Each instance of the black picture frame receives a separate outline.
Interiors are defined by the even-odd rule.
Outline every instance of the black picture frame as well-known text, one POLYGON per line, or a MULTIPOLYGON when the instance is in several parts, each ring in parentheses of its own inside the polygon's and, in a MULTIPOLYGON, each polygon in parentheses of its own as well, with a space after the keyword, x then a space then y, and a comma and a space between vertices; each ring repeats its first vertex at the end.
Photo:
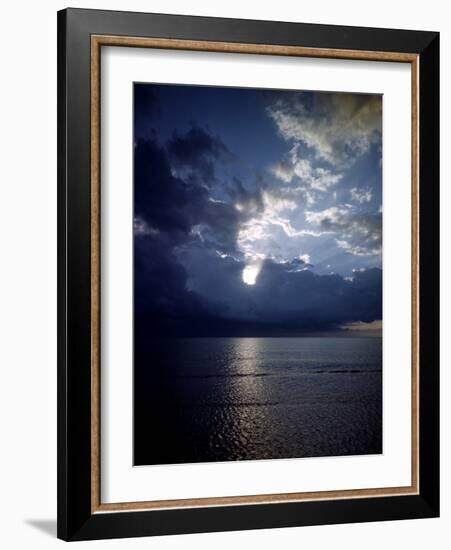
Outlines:
POLYGON ((64 540, 80 540, 326 524, 437 517, 439 513, 439 33, 429 32, 306 24, 78 9, 66 9, 58 13, 58 537, 64 540), (349 51, 394 52, 418 55, 419 66, 419 150, 419 396, 419 492, 415 495, 388 496, 242 505, 234 505, 97 513, 92 511, 91 368, 91 144, 91 35, 105 35, 305 47, 349 51))

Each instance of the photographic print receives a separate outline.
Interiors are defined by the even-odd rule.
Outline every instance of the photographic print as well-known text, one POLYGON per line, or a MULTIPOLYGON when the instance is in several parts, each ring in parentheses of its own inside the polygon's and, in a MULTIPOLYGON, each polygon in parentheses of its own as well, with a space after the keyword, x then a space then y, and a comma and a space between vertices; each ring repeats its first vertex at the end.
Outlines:
POLYGON ((351 93, 135 83, 134 88, 134 465, 143 465, 382 454, 382 96, 351 93))

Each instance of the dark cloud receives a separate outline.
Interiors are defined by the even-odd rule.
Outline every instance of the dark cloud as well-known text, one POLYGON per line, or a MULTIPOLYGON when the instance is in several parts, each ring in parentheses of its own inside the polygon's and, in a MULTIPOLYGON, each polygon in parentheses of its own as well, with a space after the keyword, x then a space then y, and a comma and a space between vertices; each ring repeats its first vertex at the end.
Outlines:
POLYGON ((239 205, 241 209, 250 213, 255 214, 263 211, 264 207, 263 196, 263 192, 268 186, 262 175, 258 175, 251 189, 248 189, 238 177, 234 176, 226 186, 228 194, 233 203, 239 205))
POLYGON ((312 272, 302 260, 281 264, 268 260, 264 261, 256 286, 243 285, 242 276, 245 262, 229 257, 223 258, 201 242, 168 253, 158 238, 142 243, 140 273, 135 291, 141 297, 148 295, 149 301, 140 304, 138 310, 144 327, 160 334, 173 335, 240 335, 291 334, 340 329, 343 325, 357 321, 370 322, 382 318, 382 271, 377 268, 356 272, 352 280, 346 279, 339 275, 318 275, 312 272))
POLYGON ((134 234, 134 283, 136 326, 137 334, 151 329, 157 333, 184 331, 179 328, 190 322, 199 323, 201 319, 218 315, 213 300, 206 301, 201 295, 188 289, 186 271, 174 253, 198 246, 230 253, 236 253, 236 237, 241 214, 232 206, 220 201, 213 201, 204 187, 191 179, 187 182, 174 175, 166 151, 153 139, 145 140, 139 139, 135 145, 134 156, 134 215, 135 219, 134 234))
POLYGON ((198 213, 208 201, 207 191, 200 185, 188 184, 173 175, 166 153, 155 140, 147 140, 139 139, 135 146, 134 157, 134 194, 135 216, 145 221, 151 228, 168 233, 176 240, 184 239, 198 220, 198 213))
MULTIPOLYGON (((288 333, 321 330, 334 330, 349 322, 358 321, 370 322, 381 318, 382 310, 382 271, 377 268, 356 272, 351 280, 337 274, 329 275, 319 275, 308 269, 308 264, 299 259, 284 263, 277 263, 271 260, 264 260, 256 285, 251 286, 243 284, 242 275, 245 263, 230 257, 222 258, 203 247, 193 247, 178 253, 179 261, 185 266, 191 290, 203 298, 208 303, 215 303, 216 312, 222 320, 227 320, 239 323, 246 323, 250 331, 256 335, 274 330, 288 333)), ((215 331, 214 323, 208 330, 215 331)))
POLYGON ((135 237, 134 254, 134 309, 137 322, 137 329, 146 331, 152 329, 158 332, 162 329, 170 328, 171 320, 181 319, 185 321, 195 316, 205 316, 208 309, 199 295, 187 289, 187 274, 183 266, 177 262, 167 238, 158 234, 152 235, 143 235, 135 237))
POLYGON ((382 247, 382 214, 378 213, 374 214, 369 212, 361 213, 357 213, 348 205, 342 206, 335 206, 319 212, 307 212, 306 217, 307 221, 314 225, 318 225, 323 231, 330 231, 336 234, 336 243, 338 247, 355 256, 363 256, 380 255, 382 247))
POLYGON ((199 177, 205 185, 211 186, 215 178, 215 162, 220 159, 225 160, 231 157, 231 153, 222 141, 217 137, 213 136, 205 130, 194 125, 186 134, 180 135, 176 132, 166 146, 170 157, 175 167, 178 167, 186 177, 192 178, 199 177))
MULTIPOLYGON (((134 154, 135 219, 144 223, 143 232, 163 232, 173 245, 186 243, 195 236, 221 252, 239 255, 236 244, 239 225, 262 206, 261 191, 248 192, 237 178, 233 179, 228 189, 231 202, 213 199, 203 184, 202 180, 191 175, 183 178, 174 174, 171 158, 155 139, 145 140, 141 139, 136 143, 134 154), (246 211, 240 211, 234 206, 235 198, 246 204, 246 211)), ((196 169, 195 157, 202 167, 205 157, 201 154, 199 142, 197 152, 190 157, 194 172, 202 172, 203 168, 196 169)), ((211 141, 205 139, 202 143, 211 152, 211 141)))

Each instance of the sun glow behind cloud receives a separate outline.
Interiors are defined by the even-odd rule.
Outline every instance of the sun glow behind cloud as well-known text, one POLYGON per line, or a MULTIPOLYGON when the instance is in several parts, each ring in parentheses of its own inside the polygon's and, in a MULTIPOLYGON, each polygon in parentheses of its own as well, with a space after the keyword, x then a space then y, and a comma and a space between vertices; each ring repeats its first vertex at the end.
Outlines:
POLYGON ((248 285, 255 285, 258 276, 261 270, 261 262, 250 264, 243 269, 242 276, 243 282, 248 285))

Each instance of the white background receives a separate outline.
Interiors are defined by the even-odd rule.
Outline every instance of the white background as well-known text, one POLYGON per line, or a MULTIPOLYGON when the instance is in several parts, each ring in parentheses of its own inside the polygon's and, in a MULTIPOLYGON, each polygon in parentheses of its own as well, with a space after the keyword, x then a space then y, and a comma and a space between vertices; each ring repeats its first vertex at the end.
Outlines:
POLYGON ((105 48, 102 54, 102 123, 102 228, 102 248, 101 420, 101 501, 105 503, 206 497, 406 486, 411 482, 411 320, 410 258, 411 230, 410 202, 411 198, 411 68, 408 64, 376 63, 369 61, 284 58, 277 56, 161 51, 146 48, 105 48), (152 80, 161 82, 318 90, 348 91, 383 94, 383 208, 384 212, 383 235, 383 306, 384 316, 383 339, 383 455, 236 462, 132 467, 132 373, 133 341, 132 278, 133 174, 131 145, 133 132, 132 99, 133 81, 142 82, 152 80))
MULTIPOLYGON (((56 10, 66 6, 63 2, 48 0, 45 4, 26 1, 2 6, 2 84, 0 88, 1 170, 0 229, 1 240, 0 301, 0 363, 1 367, 0 412, 2 451, 0 457, 0 491, 1 545, 6 548, 52 548, 63 543, 55 539, 56 491, 56 10)), ((450 151, 451 43, 450 18, 446 10, 446 3, 440 0, 401 2, 382 0, 370 6, 357 0, 300 3, 289 0, 267 3, 237 0, 220 3, 196 0, 187 3, 180 0, 75 2, 71 6, 266 19, 320 23, 437 30, 442 32, 442 103, 441 108, 442 146, 442 281, 450 281, 451 219, 447 208, 450 203, 450 151)), ((442 318, 442 474, 442 519, 258 531, 84 543, 83 547, 104 546, 118 548, 149 547, 160 549, 200 549, 257 546, 261 548, 327 547, 353 549, 407 546, 411 549, 448 547, 451 530, 450 468, 451 458, 450 434, 451 398, 444 392, 450 388, 450 283, 441 288, 442 318)))

